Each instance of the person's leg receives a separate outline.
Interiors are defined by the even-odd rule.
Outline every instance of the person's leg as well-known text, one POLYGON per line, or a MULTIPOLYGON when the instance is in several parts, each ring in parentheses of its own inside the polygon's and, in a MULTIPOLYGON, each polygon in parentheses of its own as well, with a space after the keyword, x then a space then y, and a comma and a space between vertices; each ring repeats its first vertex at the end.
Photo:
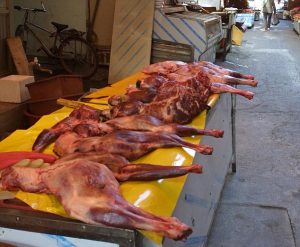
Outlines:
POLYGON ((272 13, 268 13, 267 27, 269 29, 270 29, 272 17, 272 13))
POLYGON ((267 21, 268 13, 263 12, 265 13, 263 13, 264 21, 264 27, 266 31, 267 29, 267 21))

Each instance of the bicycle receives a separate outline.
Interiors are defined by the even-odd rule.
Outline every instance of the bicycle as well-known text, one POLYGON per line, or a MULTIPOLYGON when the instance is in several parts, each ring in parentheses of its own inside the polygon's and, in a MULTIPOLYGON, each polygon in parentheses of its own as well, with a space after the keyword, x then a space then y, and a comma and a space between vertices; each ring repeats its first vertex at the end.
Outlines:
POLYGON ((30 21, 30 14, 32 13, 36 14, 38 12, 44 13, 47 11, 42 1, 42 8, 25 8, 15 4, 14 9, 25 12, 24 17, 24 23, 17 26, 15 36, 19 36, 21 38, 25 52, 27 47, 28 35, 30 32, 34 38, 39 42, 41 46, 38 50, 43 50, 49 58, 58 59, 63 68, 69 73, 78 75, 84 78, 89 78, 94 75, 97 69, 98 61, 96 52, 92 46, 83 38, 84 32, 81 32, 74 29, 67 29, 69 25, 62 24, 55 22, 50 23, 55 27, 56 31, 52 32, 30 21), (54 38, 53 45, 49 48, 35 32, 31 27, 34 27, 47 33, 54 38))

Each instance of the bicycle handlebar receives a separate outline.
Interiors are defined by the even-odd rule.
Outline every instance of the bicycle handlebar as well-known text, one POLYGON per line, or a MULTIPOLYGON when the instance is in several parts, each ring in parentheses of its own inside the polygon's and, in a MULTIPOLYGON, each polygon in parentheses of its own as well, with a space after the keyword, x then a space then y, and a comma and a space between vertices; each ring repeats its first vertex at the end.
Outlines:
POLYGON ((42 9, 34 8, 25 8, 18 5, 15 5, 14 8, 15 9, 19 11, 23 10, 27 11, 38 12, 46 12, 46 10, 44 6, 43 2, 41 3, 43 8, 42 9))
POLYGON ((15 4, 14 9, 19 10, 23 9, 21 7, 21 6, 16 5, 15 4))

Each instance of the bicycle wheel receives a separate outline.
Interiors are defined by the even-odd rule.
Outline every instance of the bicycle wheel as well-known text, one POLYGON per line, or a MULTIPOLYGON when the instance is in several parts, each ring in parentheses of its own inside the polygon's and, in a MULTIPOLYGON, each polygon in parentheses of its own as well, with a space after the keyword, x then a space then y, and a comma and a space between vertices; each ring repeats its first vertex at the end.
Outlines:
POLYGON ((24 25, 18 25, 15 32, 15 36, 20 38, 21 39, 24 50, 26 53, 27 43, 27 42, 25 38, 25 30, 24 25))
POLYGON ((79 75, 84 78, 88 78, 95 74, 98 65, 97 56, 95 51, 92 47, 85 39, 78 37, 71 37, 64 40, 59 47, 59 52, 60 62, 65 70, 69 73, 79 75))

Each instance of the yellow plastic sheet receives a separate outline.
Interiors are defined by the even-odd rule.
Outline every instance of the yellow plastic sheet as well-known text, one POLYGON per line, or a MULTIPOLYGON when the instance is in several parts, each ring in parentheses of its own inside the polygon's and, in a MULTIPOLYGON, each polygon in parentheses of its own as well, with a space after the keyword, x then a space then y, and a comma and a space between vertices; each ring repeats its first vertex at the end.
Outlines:
MULTIPOLYGON (((186 180, 187 176, 168 179, 161 179, 157 181, 149 182, 126 182, 121 184, 120 188, 121 192, 125 199, 136 206, 154 214, 162 216, 171 216, 175 207, 180 194, 186 180)), ((0 143, 0 152, 9 151, 27 151, 31 150, 32 145, 39 132, 45 128, 49 128, 69 114, 73 110, 64 106, 64 108, 42 118, 33 126, 27 130, 18 130, 0 143)), ((186 165, 191 165, 195 154, 192 150, 184 148, 170 148, 166 149, 159 149, 135 161, 137 163, 147 163, 165 165, 181 166, 186 165)), ((43 194, 34 194, 20 191, 16 193, 16 197, 23 201, 35 209, 60 215, 67 217, 66 213, 61 205, 54 196, 43 194)), ((103 88, 88 96, 95 103, 102 102, 106 102, 107 98, 98 98, 104 96, 119 95, 125 93, 127 86, 133 84, 144 76, 141 72, 134 75, 114 84, 110 87, 103 88)), ((194 119, 190 125, 199 128, 205 128, 206 110, 194 119)), ((142 231, 143 234, 158 244, 162 244, 162 237, 158 234, 151 232, 142 231)), ((185 139, 194 143, 198 143, 202 140, 200 136, 186 137, 185 139)), ((217 94, 209 98, 209 105, 213 106, 218 98, 217 94)), ((53 143, 43 152, 48 153, 52 153, 53 143)), ((104 108, 108 106, 100 106, 95 104, 93 107, 104 108)))

